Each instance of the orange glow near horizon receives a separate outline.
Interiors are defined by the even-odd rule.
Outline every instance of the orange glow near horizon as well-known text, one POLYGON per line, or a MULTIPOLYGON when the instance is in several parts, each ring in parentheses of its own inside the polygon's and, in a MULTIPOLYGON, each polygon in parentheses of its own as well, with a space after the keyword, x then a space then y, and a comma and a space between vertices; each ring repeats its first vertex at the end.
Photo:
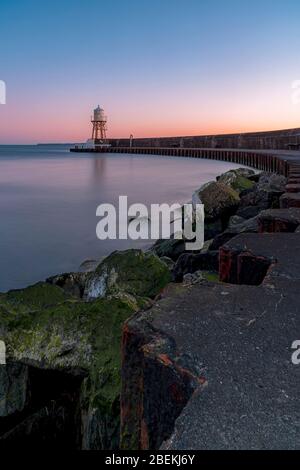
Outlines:
MULTIPOLYGON (((156 90, 143 96, 142 91, 131 90, 126 97, 122 95, 117 97, 109 96, 103 106, 108 117, 108 138, 127 138, 132 134, 136 138, 229 134, 287 129, 300 127, 300 104, 296 105, 292 100, 291 80, 287 78, 272 88, 268 85, 258 87, 255 83, 248 87, 246 95, 242 86, 235 90, 234 99, 230 94, 231 84, 211 95, 205 95, 204 90, 193 88, 180 97, 176 95, 176 90, 156 90)), ((41 101, 37 95, 33 106, 25 97, 21 98, 22 105, 12 98, 5 106, 0 106, 0 143, 19 143, 84 142, 91 137, 92 127, 90 121, 92 110, 99 102, 93 97, 85 101, 73 102, 73 95, 66 96, 60 95, 54 100, 45 91, 45 98, 41 101)))
MULTIPOLYGON (((160 114, 156 120, 151 116, 147 118, 138 114, 125 121, 116 111, 109 113, 108 128, 108 138, 128 138, 132 133, 135 138, 190 136, 203 135, 230 134, 278 130, 300 127, 300 107, 295 106, 289 117, 276 112, 270 112, 257 116, 241 112, 236 115, 228 112, 228 116, 224 113, 202 113, 198 116, 186 114, 179 120, 170 115, 170 112, 160 114)), ((90 138, 92 128, 89 119, 88 110, 85 114, 82 109, 78 113, 78 117, 74 118, 75 111, 69 114, 46 113, 38 111, 31 113, 30 120, 25 112, 16 117, 12 109, 7 105, 0 109, 1 128, 0 133, 0 143, 22 143, 83 142, 90 138)))

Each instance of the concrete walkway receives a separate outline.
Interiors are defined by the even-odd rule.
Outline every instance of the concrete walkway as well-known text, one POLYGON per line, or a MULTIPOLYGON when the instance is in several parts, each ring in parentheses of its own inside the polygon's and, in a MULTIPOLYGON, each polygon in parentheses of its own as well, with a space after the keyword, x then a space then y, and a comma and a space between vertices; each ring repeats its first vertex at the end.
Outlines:
MULTIPOLYGON (((266 233, 238 235, 220 249, 220 279, 230 279, 231 284, 225 282, 213 283, 207 282, 189 286, 173 285, 160 301, 150 310, 133 317, 125 327, 123 342, 124 367, 122 405, 126 412, 127 426, 140 429, 137 439, 139 448, 157 448, 177 450, 214 449, 300 449, 300 365, 294 365, 292 344, 300 338, 300 231, 300 226, 295 233, 266 233), (263 265, 265 270, 260 285, 252 285, 263 265)), ((288 208, 274 211, 274 222, 265 226, 287 229, 287 225, 277 222, 285 210, 287 221, 291 215, 288 208)), ((291 163, 290 178, 294 184, 300 181, 300 165, 291 163)), ((299 192, 285 194, 282 200, 300 207, 299 192)), ((300 157, 300 151, 282 155, 291 156, 292 162, 300 157)), ((272 218, 272 210, 267 216, 272 218)))

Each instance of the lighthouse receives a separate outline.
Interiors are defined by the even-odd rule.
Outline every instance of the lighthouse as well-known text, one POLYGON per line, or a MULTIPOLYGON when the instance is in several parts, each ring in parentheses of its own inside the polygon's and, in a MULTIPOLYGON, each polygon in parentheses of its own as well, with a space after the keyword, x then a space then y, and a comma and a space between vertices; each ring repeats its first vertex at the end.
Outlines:
POLYGON ((100 108, 99 104, 96 109, 94 109, 93 115, 91 119, 91 121, 93 125, 92 135, 92 139, 96 141, 101 141, 101 143, 105 143, 106 139, 106 131, 107 117, 105 114, 104 109, 100 108))
POLYGON ((96 148, 104 148, 110 146, 107 140, 106 132, 107 130, 107 117, 103 108, 102 109, 99 105, 93 110, 93 114, 91 118, 92 128, 92 138, 87 141, 87 145, 96 148))

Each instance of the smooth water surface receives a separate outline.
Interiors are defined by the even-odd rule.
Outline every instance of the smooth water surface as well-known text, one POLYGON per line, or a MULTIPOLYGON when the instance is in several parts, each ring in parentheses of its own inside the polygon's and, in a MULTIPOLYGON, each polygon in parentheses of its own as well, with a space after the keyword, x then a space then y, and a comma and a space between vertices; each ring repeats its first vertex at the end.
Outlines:
POLYGON ((96 226, 99 219, 96 216, 96 207, 102 203, 112 203, 118 206, 119 195, 127 195, 129 203, 182 203, 190 201, 194 190, 203 183, 213 179, 219 174, 237 166, 229 163, 206 160, 168 157, 107 154, 75 154, 69 152, 69 146, 0 146, 0 291, 24 287, 54 274, 78 270, 81 263, 87 259, 98 259, 116 249, 125 249, 129 247, 144 247, 151 242, 125 240, 101 241, 96 238, 96 226))

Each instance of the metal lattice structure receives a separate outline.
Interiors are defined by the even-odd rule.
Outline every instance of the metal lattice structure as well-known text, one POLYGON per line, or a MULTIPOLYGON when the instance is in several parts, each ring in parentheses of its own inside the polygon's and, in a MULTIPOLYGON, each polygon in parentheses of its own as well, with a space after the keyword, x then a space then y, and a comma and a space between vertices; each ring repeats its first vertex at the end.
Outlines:
POLYGON ((92 139, 96 142, 106 143, 107 139, 106 134, 107 117, 105 114, 103 109, 98 105, 98 106, 94 111, 93 118, 92 116, 91 121, 93 125, 92 135, 92 139))

